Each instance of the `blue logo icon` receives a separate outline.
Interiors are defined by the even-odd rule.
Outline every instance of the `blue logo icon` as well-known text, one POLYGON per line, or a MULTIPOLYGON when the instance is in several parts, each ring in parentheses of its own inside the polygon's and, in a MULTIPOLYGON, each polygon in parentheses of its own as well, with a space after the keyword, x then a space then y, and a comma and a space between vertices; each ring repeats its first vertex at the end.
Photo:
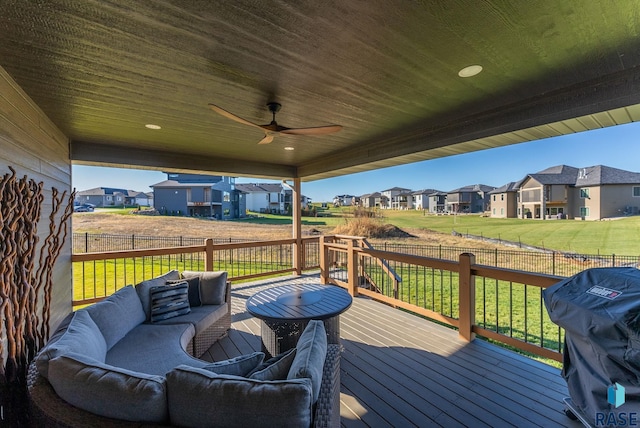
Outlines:
POLYGON ((623 386, 616 382, 608 388, 607 393, 607 402, 617 408, 625 403, 625 389, 623 386))

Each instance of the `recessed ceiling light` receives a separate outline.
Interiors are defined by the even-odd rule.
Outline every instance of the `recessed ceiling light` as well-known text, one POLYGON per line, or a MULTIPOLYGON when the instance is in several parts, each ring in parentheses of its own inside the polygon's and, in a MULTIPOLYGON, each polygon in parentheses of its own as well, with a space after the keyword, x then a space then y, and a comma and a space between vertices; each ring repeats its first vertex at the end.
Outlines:
POLYGON ((283 150, 292 151, 296 148, 288 146, 283 148, 285 149, 283 150))
POLYGON ((478 74, 483 70, 483 67, 479 65, 473 65, 465 67, 458 72, 458 76, 463 78, 476 76, 478 74))
POLYGON ((146 124, 145 127, 149 129, 156 130, 162 129, 161 128, 161 126, 153 124, 146 124))

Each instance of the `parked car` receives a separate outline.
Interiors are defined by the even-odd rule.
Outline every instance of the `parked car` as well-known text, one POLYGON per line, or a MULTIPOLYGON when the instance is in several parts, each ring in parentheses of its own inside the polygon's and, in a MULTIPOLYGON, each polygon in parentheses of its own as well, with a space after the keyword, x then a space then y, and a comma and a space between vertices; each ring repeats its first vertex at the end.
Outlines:
POLYGON ((86 203, 78 205, 76 205, 74 207, 74 212, 93 212, 95 208, 96 207, 92 204, 86 203))

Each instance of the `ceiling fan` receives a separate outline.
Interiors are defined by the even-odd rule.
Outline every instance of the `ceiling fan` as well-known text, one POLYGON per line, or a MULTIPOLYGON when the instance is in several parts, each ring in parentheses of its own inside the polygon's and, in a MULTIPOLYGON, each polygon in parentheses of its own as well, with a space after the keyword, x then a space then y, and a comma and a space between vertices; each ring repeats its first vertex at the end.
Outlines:
POLYGON ((276 122, 275 117, 276 113, 280 110, 281 104, 274 102, 270 102, 266 104, 273 117, 271 123, 263 125, 259 125, 251 122, 225 110, 213 104, 209 104, 211 109, 221 115, 237 122, 262 129, 266 136, 257 144, 268 144, 272 142, 275 135, 281 134, 300 135, 322 135, 337 132, 341 130, 343 126, 337 125, 332 125, 316 127, 298 128, 288 128, 280 125, 276 122))

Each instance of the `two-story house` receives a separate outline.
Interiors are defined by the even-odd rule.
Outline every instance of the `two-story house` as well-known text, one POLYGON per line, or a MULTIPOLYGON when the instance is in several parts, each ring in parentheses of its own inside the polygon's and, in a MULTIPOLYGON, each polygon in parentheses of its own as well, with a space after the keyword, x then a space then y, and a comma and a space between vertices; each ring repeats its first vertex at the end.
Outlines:
POLYGON ((245 216, 246 206, 244 194, 235 188, 235 178, 224 176, 189 174, 168 173, 168 180, 152 185, 154 196, 154 207, 163 215, 181 215, 221 219, 240 218, 245 216))
POLYGON ((291 206, 292 190, 280 183, 245 183, 243 184, 237 184, 235 188, 246 194, 246 209, 253 212, 279 214, 290 214, 291 206))
POLYGON ((588 220, 598 220, 604 218, 633 214, 637 214, 640 203, 640 173, 631 172, 601 165, 583 168, 577 168, 565 165, 557 165, 534 174, 530 174, 522 180, 519 192, 518 216, 522 218, 576 218, 588 220))
POLYGON ((513 218, 517 217, 517 211, 519 195, 518 191, 522 182, 518 181, 519 182, 510 182, 489 192, 491 211, 491 217, 496 218, 513 218))
POLYGON ((361 195, 360 200, 361 206, 364 208, 380 208, 387 205, 387 198, 379 192, 373 192, 373 193, 361 195))
POLYGON ((461 187, 447 192, 447 198, 446 203, 448 212, 455 213, 480 213, 489 210, 490 202, 489 192, 495 189, 494 187, 482 184, 477 184, 461 187))
POLYGON ((436 214, 440 214, 448 212, 448 208, 446 203, 447 199, 447 192, 437 191, 428 195, 428 209, 429 213, 436 214))
POLYGON ((425 210, 431 212, 429 208, 429 196, 440 191, 433 189, 423 189, 412 192, 413 204, 413 208, 417 210, 425 210))
POLYGON ((381 208, 390 209, 400 209, 400 207, 406 208, 407 206, 412 205, 411 190, 406 188, 396 187, 395 187, 381 191, 381 196, 385 196, 385 205, 381 205, 381 208))

